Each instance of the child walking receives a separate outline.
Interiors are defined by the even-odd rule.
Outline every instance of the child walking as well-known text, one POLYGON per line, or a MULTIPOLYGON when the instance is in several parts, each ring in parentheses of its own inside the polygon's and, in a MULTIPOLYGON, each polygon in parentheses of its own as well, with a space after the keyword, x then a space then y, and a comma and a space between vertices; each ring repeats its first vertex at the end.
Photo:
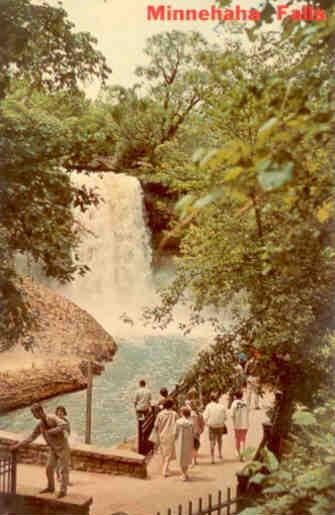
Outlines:
POLYGON ((235 395, 235 399, 231 406, 231 412, 235 434, 235 442, 237 455, 242 462, 244 457, 241 457, 241 452, 245 451, 246 445, 246 439, 247 433, 249 426, 249 409, 247 403, 243 399, 243 391, 238 391, 235 395))

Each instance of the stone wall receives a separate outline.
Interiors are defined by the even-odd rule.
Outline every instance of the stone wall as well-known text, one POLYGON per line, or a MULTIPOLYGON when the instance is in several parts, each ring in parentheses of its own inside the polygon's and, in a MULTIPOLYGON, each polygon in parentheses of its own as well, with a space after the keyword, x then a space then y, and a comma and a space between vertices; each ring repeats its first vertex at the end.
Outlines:
POLYGON ((20 488, 20 492, 16 495, 8 494, 2 494, 0 497, 0 513, 11 513, 29 515, 89 515, 92 498, 70 493, 65 498, 57 499, 52 495, 39 495, 38 490, 26 487, 20 488))
MULTIPOLYGON (((71 447, 71 455, 72 469, 83 471, 119 475, 127 475, 140 478, 146 478, 147 476, 145 457, 130 450, 123 450, 113 447, 109 448, 97 447, 92 445, 76 444, 71 447)), ((48 452, 46 444, 35 442, 18 450, 18 462, 21 463, 45 465, 48 452)), ((25 435, 18 433, 12 433, 0 431, 0 446, 8 446, 24 439, 25 435)))

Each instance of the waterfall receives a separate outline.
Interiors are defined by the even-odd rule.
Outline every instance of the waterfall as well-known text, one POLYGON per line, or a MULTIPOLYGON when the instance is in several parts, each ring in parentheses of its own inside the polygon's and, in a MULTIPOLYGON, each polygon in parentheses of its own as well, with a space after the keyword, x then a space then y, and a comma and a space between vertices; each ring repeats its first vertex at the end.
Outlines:
MULTIPOLYGON (((82 241, 78 252, 80 262, 88 266, 90 270, 83 276, 78 276, 70 283, 61 286, 57 281, 46 278, 38 265, 29 265, 29 258, 20 256, 17 259, 18 269, 61 294, 91 314, 111 335, 134 339, 153 334, 182 335, 180 324, 188 323, 191 312, 191 302, 187 305, 178 305, 174 308, 173 321, 164 332, 145 325, 142 316, 143 308, 160 304, 160 298, 156 291, 151 266, 152 257, 150 235, 145 223, 142 188, 137 178, 121 174, 108 173, 103 174, 73 174, 72 179, 76 184, 92 188, 100 195, 101 201, 98 206, 91 206, 83 213, 78 210, 76 218, 80 225, 86 230, 82 236, 82 241)), ((208 340, 213 334, 213 328, 209 322, 195 328, 191 335, 208 340)), ((232 317, 229 309, 220 311, 220 317, 227 327, 231 325, 232 317)), ((207 312, 206 318, 219 314, 211 307, 207 312)))
POLYGON ((143 193, 139 182, 136 178, 122 174, 105 173, 102 178, 93 174, 89 176, 81 174, 76 175, 73 180, 78 184, 93 188, 99 193, 102 199, 98 207, 92 206, 84 213, 78 215, 79 222, 89 231, 84 236, 79 252, 80 261, 88 266, 91 270, 81 277, 77 277, 71 284, 56 287, 58 291, 94 316, 112 335, 124 328, 129 331, 129 325, 125 328, 125 323, 120 319, 125 312, 127 320, 139 323, 138 319, 145 304, 153 302, 155 297, 151 267, 151 257, 150 235, 145 224, 143 208, 143 193))

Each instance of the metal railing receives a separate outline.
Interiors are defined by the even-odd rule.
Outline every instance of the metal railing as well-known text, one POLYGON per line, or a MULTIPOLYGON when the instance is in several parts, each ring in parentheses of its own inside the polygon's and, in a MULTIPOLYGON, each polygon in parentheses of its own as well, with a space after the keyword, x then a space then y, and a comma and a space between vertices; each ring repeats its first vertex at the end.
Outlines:
MULTIPOLYGON (((207 502, 201 497, 195 502, 189 501, 186 507, 180 504, 174 511, 172 508, 168 508, 167 515, 212 515, 214 512, 218 515, 233 515, 233 513, 237 513, 239 501, 239 497, 232 497, 231 492, 231 488, 227 488, 226 494, 226 498, 223 498, 222 491, 219 490, 215 499, 214 500, 212 494, 208 495, 207 502)), ((162 515, 159 511, 156 515, 162 515)))
POLYGON ((16 494, 17 474, 17 464, 16 453, 10 451, 6 448, 0 448, 0 494, 16 494))

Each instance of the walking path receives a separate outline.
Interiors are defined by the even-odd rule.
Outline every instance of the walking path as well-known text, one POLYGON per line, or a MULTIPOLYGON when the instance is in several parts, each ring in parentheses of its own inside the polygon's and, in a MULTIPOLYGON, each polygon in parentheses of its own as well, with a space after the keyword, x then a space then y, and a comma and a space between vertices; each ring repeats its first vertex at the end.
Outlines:
MULTIPOLYGON (((172 461, 170 477, 164 478, 160 475, 160 461, 158 456, 154 456, 148 466, 149 479, 144 480, 123 476, 114 476, 90 473, 71 471, 71 493, 93 496, 93 505, 91 509, 91 515, 110 515, 116 512, 124 512, 130 515, 155 515, 158 511, 165 515, 170 506, 176 514, 176 509, 179 504, 183 505, 186 510, 189 501, 197 502, 199 497, 206 497, 210 494, 216 495, 219 489, 225 498, 227 486, 232 487, 232 495, 235 495, 236 480, 234 475, 245 465, 236 460, 232 425, 229 419, 228 424, 228 434, 223 439, 223 451, 224 461, 211 464, 207 429, 203 434, 199 456, 198 465, 189 470, 190 482, 184 482, 180 481, 179 472, 172 461)), ((18 465, 18 487, 25 486, 41 488, 46 482, 44 469, 38 466, 26 465, 18 465)), ((252 410, 247 443, 248 447, 257 447, 262 436, 262 424, 266 419, 265 408, 264 404, 269 402, 267 397, 261 410, 252 410)))

